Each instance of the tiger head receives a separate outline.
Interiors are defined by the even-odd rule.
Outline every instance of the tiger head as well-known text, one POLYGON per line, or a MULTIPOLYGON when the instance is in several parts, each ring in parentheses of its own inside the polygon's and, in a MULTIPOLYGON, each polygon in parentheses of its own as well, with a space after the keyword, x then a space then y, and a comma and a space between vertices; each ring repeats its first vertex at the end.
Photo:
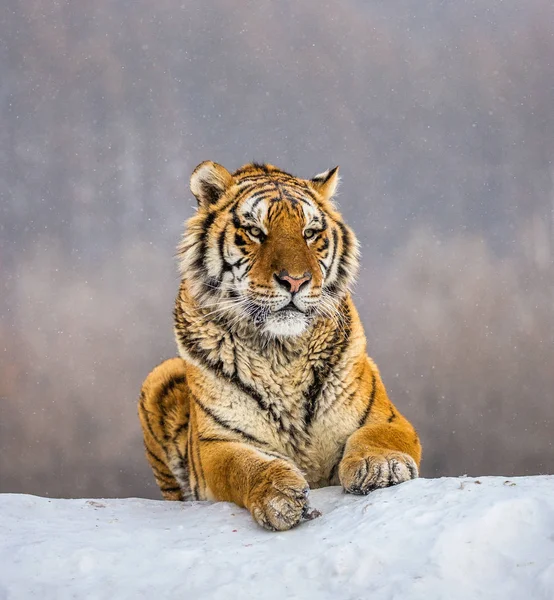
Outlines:
POLYGON ((332 202, 339 180, 337 167, 308 180, 299 179, 271 165, 253 163, 242 167, 232 174, 216 163, 207 161, 200 164, 192 173, 190 185, 199 205, 197 213, 188 222, 179 250, 180 270, 190 292, 206 314, 231 323, 246 322, 263 334, 275 337, 296 336, 302 334, 317 317, 333 318, 341 300, 347 293, 355 277, 358 265, 358 243, 353 233, 344 223, 332 202))

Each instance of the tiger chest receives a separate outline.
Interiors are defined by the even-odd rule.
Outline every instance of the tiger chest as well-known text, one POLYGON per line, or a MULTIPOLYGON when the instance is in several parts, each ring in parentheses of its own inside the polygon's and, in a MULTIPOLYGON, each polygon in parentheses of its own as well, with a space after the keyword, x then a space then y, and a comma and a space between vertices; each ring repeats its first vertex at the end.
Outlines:
POLYGON ((248 394, 232 385, 219 385, 219 400, 216 405, 216 409, 222 420, 235 430, 243 432, 245 440, 249 440, 261 449, 266 448, 290 458, 302 471, 313 488, 335 483, 333 476, 347 439, 357 426, 356 420, 344 409, 341 389, 328 386, 315 399, 309 395, 309 386, 295 386, 295 390, 284 381, 278 385, 266 377, 264 394, 248 394))

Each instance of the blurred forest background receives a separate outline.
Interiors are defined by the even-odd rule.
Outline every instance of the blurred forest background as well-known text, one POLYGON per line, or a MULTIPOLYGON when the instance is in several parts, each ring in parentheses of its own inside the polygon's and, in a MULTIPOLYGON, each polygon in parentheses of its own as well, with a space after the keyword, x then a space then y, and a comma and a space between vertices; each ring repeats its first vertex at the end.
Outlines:
POLYGON ((369 352, 379 364, 392 398, 420 430, 424 446, 423 476, 554 473, 554 6, 551 0, 367 1, 278 0, 156 0, 3 0, 0 28, 0 491, 59 496, 159 496, 144 456, 135 403, 142 380, 152 366, 175 353, 172 330, 172 306, 178 283, 174 253, 184 222, 196 205, 188 189, 189 172, 203 159, 216 160, 232 170, 251 160, 268 161, 306 178, 339 163, 343 179, 339 205, 361 240, 364 261, 355 297, 367 330, 369 352))

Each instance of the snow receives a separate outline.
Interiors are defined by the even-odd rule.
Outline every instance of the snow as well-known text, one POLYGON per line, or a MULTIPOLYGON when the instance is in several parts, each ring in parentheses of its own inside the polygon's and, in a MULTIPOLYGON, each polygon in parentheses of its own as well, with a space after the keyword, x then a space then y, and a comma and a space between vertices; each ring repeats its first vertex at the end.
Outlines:
POLYGON ((323 516, 286 533, 270 533, 256 526, 247 512, 229 503, 174 503, 139 499, 65 500, 13 494, 0 494, 0 599, 138 599, 143 598, 240 599, 423 599, 552 600, 554 596, 554 475, 508 479, 502 477, 419 479, 361 497, 346 495, 337 487, 312 491, 311 503, 323 516))

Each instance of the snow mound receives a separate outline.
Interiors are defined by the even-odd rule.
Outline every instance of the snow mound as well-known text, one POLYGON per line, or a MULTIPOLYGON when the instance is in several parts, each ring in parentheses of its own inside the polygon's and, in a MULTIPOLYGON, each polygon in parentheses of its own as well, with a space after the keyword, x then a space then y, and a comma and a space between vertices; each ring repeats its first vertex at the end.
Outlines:
POLYGON ((256 526, 246 511, 227 503, 173 503, 137 499, 113 500, 62 500, 10 494, 0 495, 0 600, 30 599, 138 599, 142 598, 243 599, 420 599, 552 600, 554 596, 554 475, 509 479, 496 477, 416 480, 362 497, 346 495, 337 486, 311 492, 312 505, 323 513, 321 517, 286 533, 270 533, 256 526))

